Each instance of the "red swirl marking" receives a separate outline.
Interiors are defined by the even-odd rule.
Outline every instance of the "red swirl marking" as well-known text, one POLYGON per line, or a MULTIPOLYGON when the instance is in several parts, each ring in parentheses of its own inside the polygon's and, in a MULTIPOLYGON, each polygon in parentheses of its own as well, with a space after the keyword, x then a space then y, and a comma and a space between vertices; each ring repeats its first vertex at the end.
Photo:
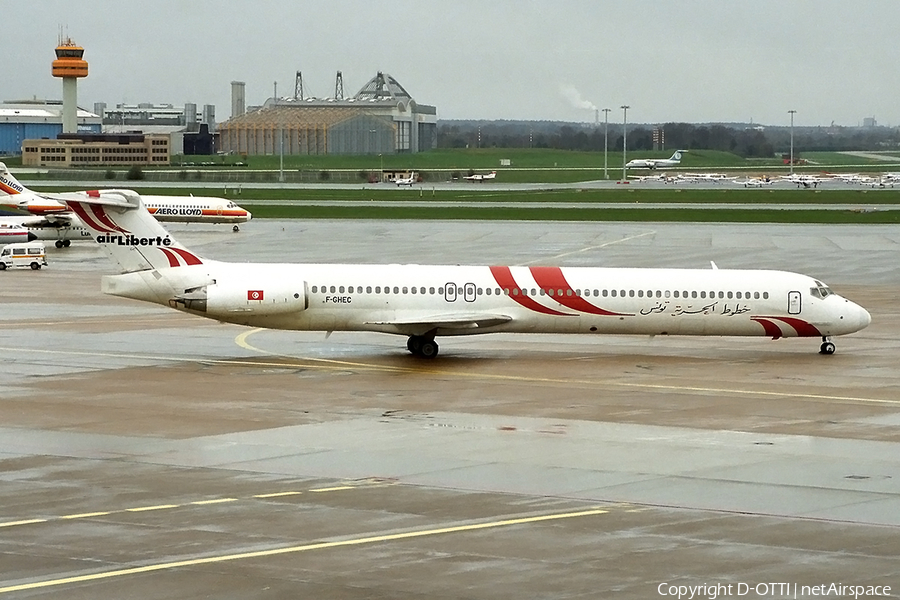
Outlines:
POLYGON ((203 264, 201 259, 195 255, 188 251, 180 248, 173 248, 168 249, 182 257, 187 265, 196 265, 203 264))
POLYGON ((90 206, 91 210, 100 222, 109 227, 117 231, 124 233, 129 233, 128 231, 120 227, 107 215, 103 206, 91 204, 90 206))
POLYGON ((763 326, 765 333, 765 335, 770 336, 774 339, 778 339, 782 337, 782 333, 779 326, 766 318, 755 317, 751 317, 751 320, 756 322, 763 326))
POLYGON ((813 325, 801 319, 792 317, 761 317, 764 318, 779 320, 791 326, 797 333, 798 337, 821 337, 822 335, 820 331, 813 325))
POLYGON ((531 272, 537 284, 542 288, 556 290, 552 296, 554 300, 571 309, 592 314, 608 316, 633 316, 633 314, 619 313, 609 311, 593 305, 582 297, 577 295, 565 278, 560 267, 530 267, 531 272))
POLYGON ((577 316, 569 313, 565 313, 543 306, 530 297, 521 294, 521 290, 516 283, 510 271, 509 267, 497 266, 491 266, 490 269, 493 276, 498 285, 502 288, 509 289, 509 297, 524 307, 536 312, 552 315, 561 316, 577 316))
POLYGON ((96 221, 85 209, 84 204, 76 201, 67 201, 67 205, 77 214, 86 225, 98 231, 105 233, 111 233, 116 230, 109 228, 105 225, 96 221))
POLYGON ((180 263, 175 255, 173 254, 172 249, 159 247, 159 250, 162 251, 168 260, 170 267, 176 267, 180 266, 180 263))

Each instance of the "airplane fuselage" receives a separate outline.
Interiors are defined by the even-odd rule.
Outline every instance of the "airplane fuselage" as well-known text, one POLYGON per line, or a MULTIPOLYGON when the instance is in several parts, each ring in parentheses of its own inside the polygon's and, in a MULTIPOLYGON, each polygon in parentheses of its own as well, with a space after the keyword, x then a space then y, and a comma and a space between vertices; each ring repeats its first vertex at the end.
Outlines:
POLYGON ((481 266, 236 264, 212 262, 160 270, 160 280, 135 273, 105 277, 104 292, 153 301, 226 322, 275 329, 373 331, 414 336, 502 332, 799 337, 823 337, 854 332, 869 324, 868 312, 808 276, 780 271, 481 266), (203 287, 194 300, 175 301, 182 289, 203 287))

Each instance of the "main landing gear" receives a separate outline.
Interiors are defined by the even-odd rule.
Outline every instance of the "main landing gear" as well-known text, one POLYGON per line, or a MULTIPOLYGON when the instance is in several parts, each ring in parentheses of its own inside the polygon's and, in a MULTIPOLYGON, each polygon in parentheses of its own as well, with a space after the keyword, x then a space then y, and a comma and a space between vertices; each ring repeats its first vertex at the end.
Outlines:
POLYGON ((433 358, 437 356, 439 348, 433 337, 431 338, 424 336, 413 335, 409 337, 407 344, 407 349, 414 355, 420 356, 424 358, 433 358))
POLYGON ((821 344, 819 353, 823 355, 831 355, 835 353, 836 348, 834 343, 830 341, 827 336, 823 336, 822 340, 823 340, 822 344, 821 344))
POLYGON ((72 244, 70 240, 58 240, 54 242, 57 249, 58 248, 68 247, 72 244))
POLYGON ((239 232, 240 230, 240 229, 238 225, 234 225, 233 228, 233 232, 239 232))

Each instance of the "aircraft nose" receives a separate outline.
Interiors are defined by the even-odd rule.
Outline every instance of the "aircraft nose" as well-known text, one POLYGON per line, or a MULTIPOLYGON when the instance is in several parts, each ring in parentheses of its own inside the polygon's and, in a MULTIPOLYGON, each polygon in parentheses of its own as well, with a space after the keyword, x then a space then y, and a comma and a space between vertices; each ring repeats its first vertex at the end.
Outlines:
POLYGON ((858 318, 859 328, 862 329, 868 326, 871 322, 871 315, 867 310, 862 307, 857 305, 858 311, 858 318))

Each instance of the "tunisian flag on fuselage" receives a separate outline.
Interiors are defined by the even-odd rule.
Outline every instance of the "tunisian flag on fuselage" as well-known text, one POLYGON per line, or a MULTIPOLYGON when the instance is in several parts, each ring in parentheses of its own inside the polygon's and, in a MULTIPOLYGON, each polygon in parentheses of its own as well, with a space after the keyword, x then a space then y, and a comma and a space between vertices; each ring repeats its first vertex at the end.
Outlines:
POLYGON ((248 290, 247 297, 248 301, 260 301, 264 299, 264 294, 263 290, 248 290))

